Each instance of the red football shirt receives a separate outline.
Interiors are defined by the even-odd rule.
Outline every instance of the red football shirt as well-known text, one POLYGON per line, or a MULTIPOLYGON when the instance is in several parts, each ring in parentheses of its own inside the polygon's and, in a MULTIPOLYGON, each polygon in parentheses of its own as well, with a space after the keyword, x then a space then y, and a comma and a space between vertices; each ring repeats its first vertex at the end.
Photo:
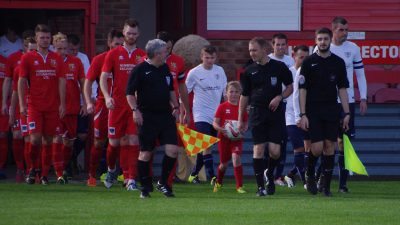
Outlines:
POLYGON ((14 72, 16 68, 20 63, 20 60, 23 54, 23 52, 22 51, 18 51, 12 54, 7 58, 6 69, 6 76, 9 77, 13 77, 14 72))
POLYGON ((36 51, 32 51, 25 54, 21 57, 20 72, 19 76, 22 78, 27 78, 29 82, 30 93, 30 99, 28 107, 39 111, 57 111, 60 103, 59 94, 59 84, 58 79, 63 76, 62 68, 63 62, 61 58, 56 53, 49 51, 45 57, 36 51))
MULTIPOLYGON (((93 81, 97 81, 98 85, 97 96, 97 100, 100 101, 104 101, 104 96, 101 90, 99 81, 102 70, 102 68, 104 64, 105 58, 108 52, 104 52, 94 57, 88 71, 87 75, 87 79, 93 82, 93 81)), ((111 90, 112 84, 112 75, 111 73, 107 80, 109 91, 111 90)))
POLYGON ((111 95, 113 98, 115 103, 115 107, 118 108, 129 107, 127 103, 126 96, 126 88, 128 80, 130 73, 135 66, 141 62, 146 54, 143 50, 137 48, 129 54, 127 49, 123 46, 119 46, 109 51, 106 56, 102 70, 104 72, 113 73, 113 83, 111 95))
POLYGON ((174 54, 170 54, 167 58, 166 60, 166 64, 167 64, 172 75, 175 89, 174 89, 177 99, 179 98, 179 84, 185 82, 184 59, 179 56, 174 54))
MULTIPOLYGON (((233 105, 227 101, 221 104, 220 104, 216 111, 215 118, 219 118, 220 119, 220 123, 218 124, 222 127, 225 127, 225 124, 230 121, 237 121, 238 119, 239 109, 239 105, 233 105)), ((247 121, 247 113, 245 113, 244 116, 244 120, 247 121)), ((221 134, 218 134, 219 137, 222 137, 221 134)))
POLYGON ((63 72, 65 76, 66 82, 66 114, 79 114, 80 108, 80 98, 81 92, 79 86, 79 79, 85 78, 83 65, 79 58, 69 55, 64 60, 63 68, 63 72))
MULTIPOLYGON (((2 91, 4 80, 6 76, 6 66, 7 58, 3 57, 5 56, 0 55, 0 90, 2 94, 2 91)), ((2 99, 0 99, 0 104, 2 104, 2 99)))

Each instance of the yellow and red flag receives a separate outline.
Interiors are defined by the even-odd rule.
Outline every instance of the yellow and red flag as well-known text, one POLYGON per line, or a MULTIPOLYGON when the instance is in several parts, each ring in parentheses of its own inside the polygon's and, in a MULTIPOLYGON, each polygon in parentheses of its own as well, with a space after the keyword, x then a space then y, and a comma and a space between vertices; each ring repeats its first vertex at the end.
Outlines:
POLYGON ((221 139, 208 135, 204 134, 188 128, 183 125, 179 123, 177 123, 177 129, 185 148, 186 153, 191 156, 195 156, 196 154, 201 152, 205 150, 211 146, 219 141, 221 139))

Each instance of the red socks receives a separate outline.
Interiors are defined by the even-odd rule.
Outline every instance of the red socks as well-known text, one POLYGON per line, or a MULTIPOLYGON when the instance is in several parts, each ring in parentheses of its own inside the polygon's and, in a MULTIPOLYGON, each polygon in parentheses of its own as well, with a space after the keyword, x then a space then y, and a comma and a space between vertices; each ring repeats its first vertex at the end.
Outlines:
POLYGON ((22 139, 13 139, 13 153, 15 162, 18 170, 24 170, 24 140, 22 139))
POLYGON ((114 169, 116 168, 116 164, 117 158, 119 154, 119 151, 120 147, 114 147, 109 144, 108 143, 107 152, 107 164, 109 169, 114 169))
POLYGON ((102 154, 102 148, 96 148, 94 144, 91 149, 90 155, 89 168, 89 176, 95 178, 96 176, 96 172, 100 162, 102 154))
POLYGON ((3 137, 5 138, 0 138, 0 169, 4 168, 7 160, 8 146, 8 144, 7 137, 3 137))
POLYGON ((52 149, 52 145, 42 145, 42 157, 41 155, 42 161, 42 172, 41 176, 43 177, 47 177, 50 169, 51 163, 52 149))
POLYGON ((234 167, 234 175, 236 182, 236 188, 242 187, 243 185, 243 167, 241 164, 240 166, 234 167))
POLYGON ((57 177, 59 177, 63 175, 64 165, 64 158, 62 148, 63 144, 59 143, 53 143, 52 146, 52 158, 53 164, 57 177))

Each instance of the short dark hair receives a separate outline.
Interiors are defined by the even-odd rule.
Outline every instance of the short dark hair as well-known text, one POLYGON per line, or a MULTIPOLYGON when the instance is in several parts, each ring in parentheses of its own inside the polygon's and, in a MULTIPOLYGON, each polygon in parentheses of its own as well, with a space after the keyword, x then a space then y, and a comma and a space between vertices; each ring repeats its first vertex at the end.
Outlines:
POLYGON ((331 30, 329 28, 323 27, 321 28, 320 28, 315 31, 315 35, 322 34, 328 34, 331 39, 333 35, 331 30))
POLYGON ((293 50, 296 54, 299 50, 309 53, 309 47, 305 45, 297 45, 299 46, 295 46, 293 50))
POLYGON ((27 43, 36 44, 36 41, 34 37, 28 37, 24 39, 24 43, 27 43))
POLYGON ((211 45, 207 45, 203 47, 202 50, 203 51, 207 53, 212 55, 213 54, 217 52, 217 51, 216 47, 215 47, 211 45))
POLYGON ((139 28, 139 23, 136 19, 130 18, 126 20, 125 20, 124 24, 124 28, 125 26, 134 27, 132 28, 137 27, 139 28))
POLYGON ((173 39, 171 35, 166 31, 161 31, 157 33, 157 38, 161 40, 162 40, 167 43, 168 42, 170 41, 173 42, 173 39))
POLYGON ((118 30, 113 28, 113 29, 110 30, 107 35, 108 40, 112 40, 114 38, 121 38, 123 37, 123 33, 122 32, 118 30))
POLYGON ((338 24, 346 25, 348 22, 344 17, 337 16, 332 20, 331 25, 332 23, 332 27, 334 27, 338 24))
POLYGON ((277 33, 273 35, 272 38, 272 44, 274 45, 275 43, 275 39, 283 39, 287 42, 288 39, 286 35, 282 33, 277 33))
POLYGON ((49 26, 48 26, 44 24, 38 24, 35 28, 35 34, 39 33, 37 32, 49 33, 51 32, 49 26))
POLYGON ((23 31, 22 35, 22 39, 24 40, 35 36, 35 32, 32 30, 27 30, 23 31))
POLYGON ((70 43, 74 45, 79 45, 81 40, 80 39, 78 36, 79 35, 73 34, 68 34, 67 37, 68 43, 70 43))
POLYGON ((266 38, 260 37, 256 37, 252 38, 249 42, 250 43, 257 43, 260 47, 265 48, 266 48, 268 44, 266 40, 264 39, 266 38))

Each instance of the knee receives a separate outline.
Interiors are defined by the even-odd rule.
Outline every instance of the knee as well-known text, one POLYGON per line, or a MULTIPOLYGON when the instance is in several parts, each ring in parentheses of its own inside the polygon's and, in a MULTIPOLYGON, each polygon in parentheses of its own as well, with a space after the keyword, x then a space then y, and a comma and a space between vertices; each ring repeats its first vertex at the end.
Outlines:
POLYGON ((145 151, 141 151, 139 154, 139 158, 137 158, 141 161, 145 161, 146 162, 150 161, 151 157, 151 152, 145 151))
POLYGON ((232 156, 232 162, 234 167, 241 166, 241 157, 237 154, 233 153, 232 156))
POLYGON ((174 145, 166 145, 165 147, 165 151, 167 152, 165 152, 169 157, 176 158, 178 154, 178 147, 174 145))
POLYGON ((223 171, 225 171, 227 167, 227 163, 220 163, 219 165, 219 169, 223 171))

